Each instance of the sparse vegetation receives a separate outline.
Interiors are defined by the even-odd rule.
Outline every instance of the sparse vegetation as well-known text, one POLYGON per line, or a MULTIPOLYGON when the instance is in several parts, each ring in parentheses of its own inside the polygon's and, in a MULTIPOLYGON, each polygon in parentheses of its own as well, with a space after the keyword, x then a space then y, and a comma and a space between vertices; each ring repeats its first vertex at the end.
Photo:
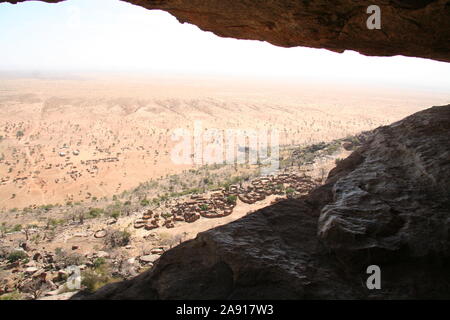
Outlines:
POLYGON ((78 253, 68 253, 61 249, 57 250, 55 250, 55 255, 56 253, 55 259, 56 263, 62 266, 63 267, 73 266, 77 266, 85 263, 85 257, 82 255, 78 253))
POLYGON ((129 244, 131 236, 130 232, 129 232, 125 230, 121 231, 119 230, 116 230, 109 232, 105 238, 104 242, 107 247, 113 248, 125 246, 129 244))
POLYGON ((17 224, 13 226, 8 232, 18 232, 22 230, 22 226, 21 224, 17 224))
POLYGON ((40 208, 40 209, 45 211, 47 212, 51 210, 54 206, 55 205, 49 204, 47 205, 42 205, 40 208))
POLYGON ((96 218, 102 215, 103 213, 104 215, 104 210, 100 208, 91 208, 88 213, 89 217, 94 218, 96 218))
POLYGON ((48 218, 47 220, 46 229, 50 229, 50 230, 54 229, 59 225, 61 225, 65 223, 65 221, 64 219, 48 218))
POLYGON ((105 285, 109 283, 115 282, 121 279, 119 279, 112 277, 109 267, 106 263, 102 263, 97 265, 92 268, 82 272, 82 284, 88 292, 94 292, 105 285))
POLYGON ((7 260, 11 263, 18 261, 23 260, 28 258, 28 256, 25 251, 20 250, 16 250, 14 251, 13 251, 7 256, 7 260))
POLYGON ((291 195, 295 193, 295 190, 292 188, 287 188, 285 191, 286 195, 291 195))
MULTIPOLYGON (((173 144, 170 138, 172 126, 182 126, 183 106, 212 115, 204 123, 205 127, 238 128, 279 129, 281 170, 298 167, 297 173, 309 169, 308 165, 326 157, 331 165, 346 142, 345 150, 353 150, 362 139, 347 134, 377 126, 391 119, 366 114, 362 117, 354 117, 348 112, 323 112, 321 106, 305 109, 279 101, 275 103, 264 101, 267 113, 260 112, 257 101, 251 106, 215 98, 186 100, 178 98, 153 102, 153 98, 139 97, 114 99, 94 92, 78 97, 64 92, 64 83, 57 92, 66 97, 54 97, 54 88, 39 88, 43 108, 29 108, 29 103, 14 102, 15 115, 27 114, 27 119, 19 121, 16 116, 8 118, 6 112, 0 128, 1 152, 0 199, 4 199, 0 232, 1 242, 9 247, 0 253, 2 266, 11 261, 18 262, 9 271, 19 269, 12 278, 31 279, 34 273, 24 271, 29 266, 48 271, 49 278, 58 277, 62 282, 54 282, 60 289, 69 274, 64 267, 68 265, 83 265, 83 286, 92 291, 111 281, 131 264, 140 272, 151 264, 140 262, 139 257, 150 254, 155 248, 163 251, 194 235, 190 234, 181 235, 176 228, 184 224, 186 210, 172 211, 175 203, 193 202, 197 199, 208 198, 207 192, 221 193, 221 189, 232 190, 245 190, 255 177, 259 177, 266 164, 258 158, 258 164, 228 164, 222 163, 175 168, 168 162, 173 144), (85 117, 108 109, 108 121, 98 121, 98 117, 85 117), (26 249, 29 254, 10 252, 19 247, 26 249), (160 228, 152 232, 150 223, 156 221, 160 228), (134 230, 134 222, 140 219, 139 229, 134 230), (165 117, 152 117, 161 112, 165 117), (133 263, 127 263, 130 258, 135 259, 133 263), (123 248, 132 243, 131 249, 123 248)), ((238 206, 232 214, 244 214, 242 209, 248 206, 259 207, 239 196, 226 194, 215 203, 193 205, 198 221, 192 230, 197 231, 208 216, 232 211, 234 204, 238 206)), ((287 183, 270 186, 277 189, 264 201, 300 194, 287 183)), ((36 297, 40 294, 40 287, 31 284, 28 291, 36 297)), ((315 168, 322 171, 322 181, 329 169, 315 168)), ((250 152, 251 148, 239 146, 240 151, 250 152)), ((0 297, 5 299, 18 293, 14 292, 0 297)), ((186 129, 191 130, 193 125, 186 122, 186 129)), ((7 106, 9 97, 4 96, 3 101, 7 106)), ((14 285, 11 290, 22 287, 14 285)), ((8 90, 8 84, 1 83, 8 90)), ((30 299, 30 293, 23 296, 30 299)))
POLYGON ((237 200, 237 196, 235 195, 231 195, 227 197, 227 200, 226 198, 227 203, 232 204, 236 204, 237 200))
POLYGON ((0 296, 0 301, 5 300, 21 300, 23 299, 22 295, 23 296, 20 292, 16 290, 17 291, 13 291, 13 292, 1 295, 0 296))
POLYGON ((110 213, 110 217, 111 217, 115 219, 117 219, 121 214, 119 210, 114 210, 110 213))

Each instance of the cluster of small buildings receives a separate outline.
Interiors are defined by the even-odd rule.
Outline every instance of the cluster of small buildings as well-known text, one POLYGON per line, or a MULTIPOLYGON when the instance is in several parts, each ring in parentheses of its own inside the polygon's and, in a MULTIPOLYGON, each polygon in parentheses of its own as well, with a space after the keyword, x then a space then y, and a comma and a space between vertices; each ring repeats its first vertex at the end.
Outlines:
POLYGON ((136 228, 143 228, 150 230, 160 227, 174 228, 176 222, 185 222, 192 223, 201 218, 218 218, 227 216, 232 214, 238 200, 242 201, 243 203, 250 204, 260 201, 271 195, 288 196, 295 194, 306 194, 318 184, 309 177, 295 173, 284 173, 279 175, 257 178, 251 181, 250 185, 244 187, 232 184, 229 188, 217 190, 208 196, 202 195, 192 195, 187 201, 177 202, 169 207, 166 214, 155 213, 151 210, 147 210, 140 219, 136 220, 134 226, 136 228))

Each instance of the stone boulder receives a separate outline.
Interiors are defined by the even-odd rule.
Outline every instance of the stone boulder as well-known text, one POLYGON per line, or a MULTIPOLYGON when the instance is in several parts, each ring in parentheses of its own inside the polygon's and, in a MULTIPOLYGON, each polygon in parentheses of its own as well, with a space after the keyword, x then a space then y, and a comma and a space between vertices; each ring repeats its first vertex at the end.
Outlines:
POLYGON ((450 257, 450 139, 450 107, 433 108, 413 115, 399 122, 375 130, 374 134, 358 152, 362 162, 352 172, 338 180, 333 186, 332 192, 333 201, 322 208, 319 220, 318 233, 320 239, 342 260, 350 261, 362 267, 369 263, 409 258, 420 259, 441 259, 450 257))

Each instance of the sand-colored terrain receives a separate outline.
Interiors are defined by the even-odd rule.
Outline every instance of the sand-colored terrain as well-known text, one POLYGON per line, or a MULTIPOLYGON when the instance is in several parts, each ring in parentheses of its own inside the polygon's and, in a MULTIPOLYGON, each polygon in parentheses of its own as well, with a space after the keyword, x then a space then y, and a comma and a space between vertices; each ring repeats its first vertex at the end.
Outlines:
POLYGON ((280 145, 307 144, 340 138, 392 122, 431 105, 444 103, 449 95, 400 90, 331 85, 327 86, 302 83, 289 83, 178 77, 171 78, 103 76, 87 75, 77 79, 0 79, 0 209, 22 208, 30 205, 61 204, 112 196, 135 187, 144 182, 165 177, 170 174, 181 172, 193 166, 174 164, 169 154, 177 142, 170 138, 175 128, 193 129, 195 121, 201 121, 203 129, 255 129, 278 130, 280 145))
POLYGON ((444 94, 342 86, 318 87, 308 84, 231 81, 213 79, 112 77, 106 78, 91 77, 83 79, 3 79, 0 83, 0 224, 0 299, 14 297, 18 299, 61 299, 69 294, 65 276, 71 273, 70 266, 81 269, 82 289, 93 290, 109 282, 132 277, 152 266, 165 250, 195 237, 201 232, 233 221, 287 197, 297 197, 323 182, 337 161, 348 156, 366 137, 361 132, 392 122, 431 105, 444 104, 449 97, 444 94), (298 185, 276 178, 273 186, 262 187, 261 170, 266 167, 262 163, 229 165, 175 164, 171 155, 177 143, 170 138, 175 129, 183 128, 191 132, 200 120, 203 135, 212 129, 227 130, 266 130, 279 132, 280 177, 289 172, 297 176, 298 185), (114 237, 127 237, 127 242, 115 243, 114 237), (228 202, 234 191, 238 189, 234 204, 228 202), (255 197, 273 189, 261 199, 255 197))

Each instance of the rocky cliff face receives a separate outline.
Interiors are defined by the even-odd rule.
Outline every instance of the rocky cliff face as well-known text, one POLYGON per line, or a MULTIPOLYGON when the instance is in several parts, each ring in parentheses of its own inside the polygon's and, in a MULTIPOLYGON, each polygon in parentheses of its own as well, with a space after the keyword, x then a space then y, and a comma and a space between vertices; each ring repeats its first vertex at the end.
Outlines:
MULTIPOLYGON (((284 47, 303 46, 328 49, 339 53, 347 49, 354 50, 366 55, 377 55, 381 56, 402 55, 428 58, 450 62, 450 0, 377 0, 365 1, 343 0, 328 1, 324 0, 166 0, 123 0, 150 9, 160 9, 169 12, 180 21, 194 24, 206 31, 211 31, 219 36, 267 41, 275 45, 284 47), (371 5, 378 5, 381 10, 381 30, 369 30, 366 25, 368 17, 367 8, 371 5)), ((0 2, 16 3, 29 0, 0 0, 0 2)), ((40 0, 54 3, 64 0, 40 0)))
POLYGON ((327 183, 301 199, 284 201, 258 211, 230 224, 201 233, 196 239, 186 242, 163 254, 152 269, 131 280, 107 285, 91 296, 77 295, 75 299, 287 299, 319 299, 342 298, 372 299, 383 298, 450 298, 450 143, 450 105, 422 111, 392 125, 376 129, 366 143, 338 165, 329 175, 327 183), (366 267, 372 264, 380 266, 382 273, 382 290, 368 290, 366 286, 366 267))

